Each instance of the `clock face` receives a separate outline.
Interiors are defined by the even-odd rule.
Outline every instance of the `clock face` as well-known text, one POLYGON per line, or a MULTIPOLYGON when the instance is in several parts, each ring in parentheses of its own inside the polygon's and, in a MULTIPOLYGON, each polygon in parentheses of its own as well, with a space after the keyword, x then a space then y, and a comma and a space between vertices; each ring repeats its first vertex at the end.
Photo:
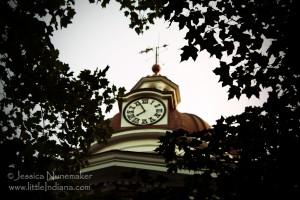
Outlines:
POLYGON ((130 123, 134 125, 147 125, 156 123, 161 120, 164 116, 166 112, 166 108, 163 102, 155 98, 149 97, 145 97, 147 98, 139 98, 134 100, 127 104, 123 112, 123 115, 126 120, 130 123))

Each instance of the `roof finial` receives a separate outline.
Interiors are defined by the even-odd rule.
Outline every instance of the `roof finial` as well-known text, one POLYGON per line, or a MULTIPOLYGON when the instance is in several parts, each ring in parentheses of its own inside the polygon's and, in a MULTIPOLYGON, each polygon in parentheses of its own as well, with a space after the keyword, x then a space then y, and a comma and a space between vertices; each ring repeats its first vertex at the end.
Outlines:
POLYGON ((155 64, 158 64, 159 54, 159 47, 158 45, 155 49, 155 64))
MULTIPOLYGON (((159 46, 159 45, 155 47, 155 59, 155 63, 152 67, 152 72, 153 70, 154 75, 159 75, 160 70, 161 68, 159 64, 158 65, 159 59, 159 49, 160 47, 164 47, 164 48, 168 46, 169 45, 165 44, 161 46, 159 46)), ((141 55, 143 53, 148 53, 149 51, 153 51, 154 49, 154 48, 147 48, 144 50, 140 51, 141 55)))

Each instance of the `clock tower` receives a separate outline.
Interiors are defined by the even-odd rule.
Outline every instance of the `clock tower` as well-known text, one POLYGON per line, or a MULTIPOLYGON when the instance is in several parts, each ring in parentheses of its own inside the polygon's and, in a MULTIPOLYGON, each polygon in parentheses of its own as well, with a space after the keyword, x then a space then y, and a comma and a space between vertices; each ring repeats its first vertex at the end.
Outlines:
MULTIPOLYGON (((90 151, 91 155, 88 159, 89 165, 81 170, 82 173, 94 174, 93 184, 99 185, 114 181, 138 181, 136 180, 124 180, 122 174, 134 170, 139 172, 144 171, 154 176, 158 174, 165 173, 167 170, 164 158, 160 157, 154 150, 159 146, 159 137, 165 135, 167 131, 182 129, 192 132, 199 132, 211 128, 203 119, 193 114, 177 112, 177 106, 180 102, 180 95, 179 86, 170 80, 165 76, 160 75, 160 66, 156 63, 152 68, 153 74, 140 79, 130 91, 118 99, 119 112, 111 120, 111 126, 114 131, 111 137, 106 144, 92 144, 90 151)), ((173 178, 176 179, 179 177, 170 177, 170 183, 174 184, 173 178)), ((188 172, 181 171, 183 174, 188 172)))

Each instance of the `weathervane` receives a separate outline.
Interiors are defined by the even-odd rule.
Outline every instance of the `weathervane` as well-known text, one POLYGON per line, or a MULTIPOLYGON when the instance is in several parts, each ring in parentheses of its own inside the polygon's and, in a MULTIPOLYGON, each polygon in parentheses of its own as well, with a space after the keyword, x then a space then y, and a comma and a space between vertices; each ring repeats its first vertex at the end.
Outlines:
POLYGON ((152 67, 152 71, 153 71, 155 75, 159 75, 158 74, 160 71, 160 65, 158 64, 159 58, 159 48, 161 47, 165 48, 169 45, 165 44, 161 46, 159 46, 159 45, 154 48, 146 48, 146 49, 139 52, 140 54, 147 53, 151 51, 154 51, 155 48, 155 63, 152 67))

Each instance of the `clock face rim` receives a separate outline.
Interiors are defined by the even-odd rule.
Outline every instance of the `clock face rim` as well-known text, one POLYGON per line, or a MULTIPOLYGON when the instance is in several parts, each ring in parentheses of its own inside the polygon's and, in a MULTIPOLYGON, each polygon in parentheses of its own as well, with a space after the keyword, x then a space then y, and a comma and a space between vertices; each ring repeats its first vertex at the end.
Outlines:
POLYGON ((136 98, 128 102, 124 108, 122 114, 123 112, 123 116, 126 121, 131 124, 137 126, 143 126, 152 125, 157 123, 162 120, 165 115, 166 115, 167 111, 165 103, 161 100, 155 97, 138 97, 140 98, 136 98), (162 103, 163 109, 163 114, 157 119, 153 122, 152 122, 145 124, 138 124, 131 121, 127 118, 126 113, 127 108, 131 105, 132 105, 132 103, 137 101, 141 99, 146 99, 146 98, 151 100, 152 99, 158 101, 161 105, 162 103))

